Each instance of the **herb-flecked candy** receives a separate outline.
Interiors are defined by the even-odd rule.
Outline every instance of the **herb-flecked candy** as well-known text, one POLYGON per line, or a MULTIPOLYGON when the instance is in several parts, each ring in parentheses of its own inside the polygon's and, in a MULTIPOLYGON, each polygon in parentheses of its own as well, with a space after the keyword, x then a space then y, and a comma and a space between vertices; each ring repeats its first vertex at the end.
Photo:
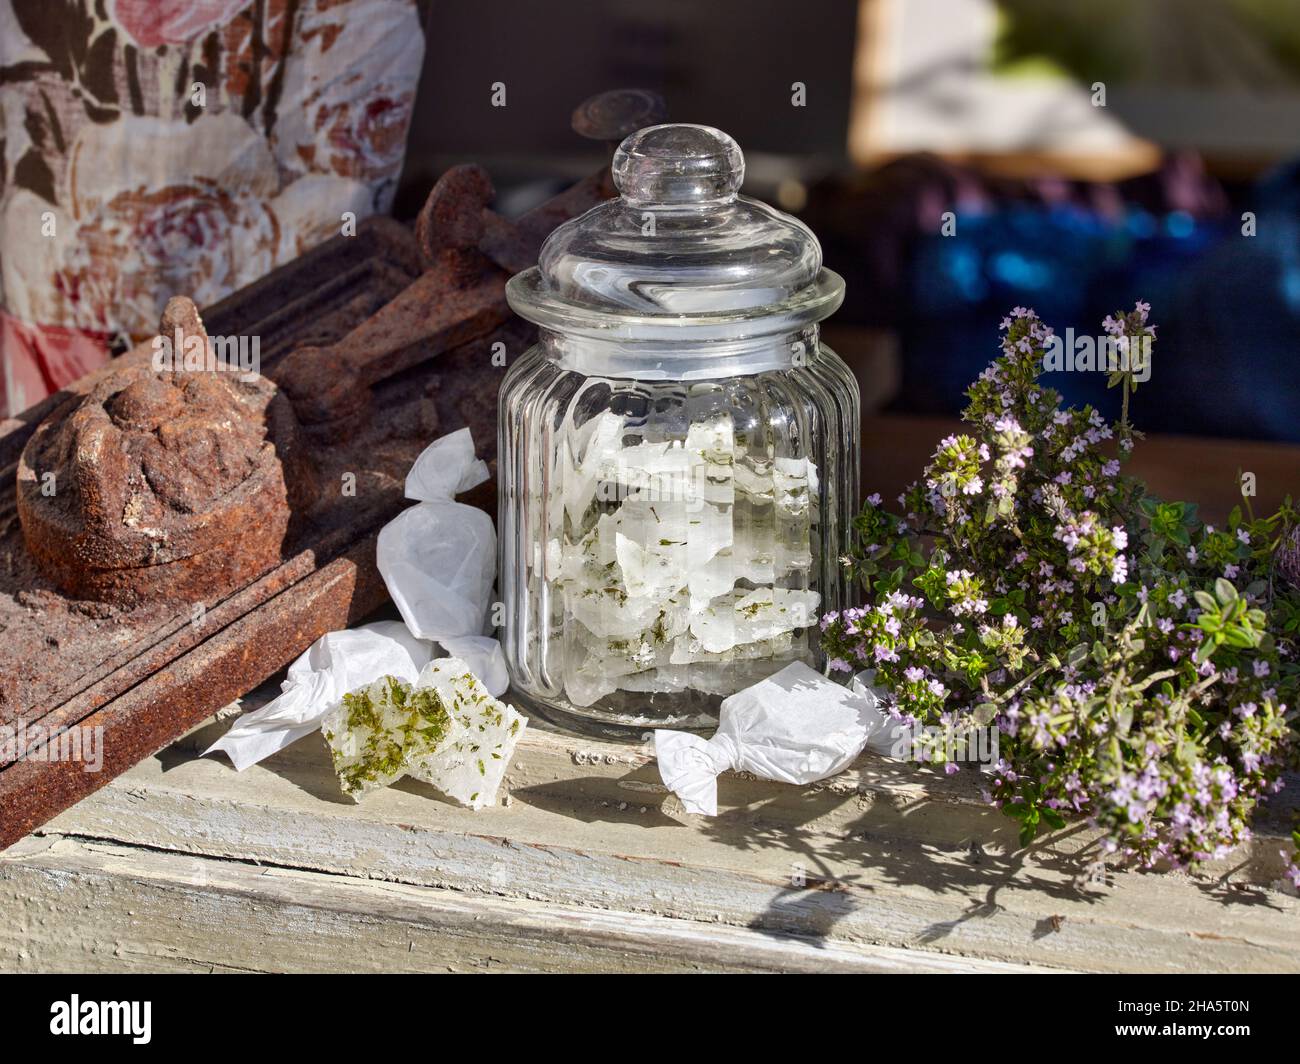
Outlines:
POLYGON ((515 748, 528 722, 512 707, 494 698, 463 661, 456 658, 442 658, 430 662, 420 674, 415 686, 436 692, 444 705, 448 706, 461 729, 455 740, 421 757, 410 769, 411 775, 428 783, 465 805, 475 809, 496 803, 498 791, 515 748))
POLYGON ((335 771, 344 792, 357 800, 374 790, 389 785, 410 771, 411 765, 456 741, 462 729, 436 690, 414 686, 388 675, 362 688, 344 695, 341 703, 322 721, 322 732, 330 748, 335 771))

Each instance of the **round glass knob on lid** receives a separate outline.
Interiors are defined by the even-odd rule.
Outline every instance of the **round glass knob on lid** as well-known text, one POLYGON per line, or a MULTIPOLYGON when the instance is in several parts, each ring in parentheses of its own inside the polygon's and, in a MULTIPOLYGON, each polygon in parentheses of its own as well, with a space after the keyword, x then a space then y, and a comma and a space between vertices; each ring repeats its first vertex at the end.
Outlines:
POLYGON ((691 205, 734 200, 743 181, 744 160, 738 144, 728 135, 710 127, 694 125, 672 124, 643 129, 627 137, 616 151, 612 165, 613 179, 625 202, 632 205, 691 205))
MULTIPOLYGON (((772 316, 771 332, 789 331, 828 316, 839 305, 843 281, 822 267, 821 249, 813 233, 802 223, 765 204, 738 194, 746 170, 741 149, 729 135, 705 125, 667 124, 645 128, 625 138, 614 155, 612 174, 620 196, 557 228, 543 245, 538 267, 513 279, 508 293, 512 307, 525 318, 558 331, 615 329, 620 340, 638 339, 632 319, 648 325, 645 337, 663 339, 662 318, 685 330, 698 325, 716 339, 720 321, 739 312, 746 321, 772 316)), ((738 330, 741 335, 754 335, 752 323, 738 330)))

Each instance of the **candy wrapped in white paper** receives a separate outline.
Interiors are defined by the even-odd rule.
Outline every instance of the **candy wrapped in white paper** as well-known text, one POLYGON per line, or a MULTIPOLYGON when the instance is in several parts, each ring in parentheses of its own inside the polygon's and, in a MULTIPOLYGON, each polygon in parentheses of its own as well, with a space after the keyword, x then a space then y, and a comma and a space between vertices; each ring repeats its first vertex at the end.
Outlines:
POLYGON ((660 730, 655 733, 656 754, 663 782, 679 796, 687 812, 717 815, 717 776, 728 770, 744 770, 766 779, 802 785, 835 775, 849 766, 865 747, 870 737, 887 725, 877 692, 867 687, 855 691, 835 683, 799 661, 722 701, 718 731, 709 740, 687 732, 660 730))
POLYGON ((377 543, 377 565, 392 598, 411 632, 419 638, 444 642, 461 636, 482 636, 495 577, 496 537, 491 517, 480 509, 453 501, 454 495, 469 490, 489 478, 485 462, 476 458, 471 434, 467 427, 434 441, 418 457, 405 481, 405 496, 418 501, 382 528, 377 543))
POLYGON ((203 752, 225 751, 238 771, 256 763, 318 729, 324 716, 339 705, 345 693, 362 687, 387 674, 408 682, 414 682, 433 655, 431 643, 413 637, 402 622, 382 621, 358 628, 330 633, 320 638, 289 667, 281 695, 266 705, 241 717, 226 734, 203 752))
MULTIPOLYGON (((290 666, 279 697, 257 710, 245 714, 204 753, 224 751, 240 772, 318 729, 326 715, 338 707, 345 693, 359 689, 386 675, 413 684, 436 651, 432 643, 414 638, 401 621, 385 621, 324 635, 290 666)), ((477 635, 446 640, 442 647, 482 681, 486 693, 494 697, 505 692, 509 682, 499 641, 477 635)))
POLYGON ((383 622, 323 636, 291 666, 279 697, 259 710, 247 714, 204 753, 223 749, 241 771, 320 727, 326 716, 337 711, 345 693, 357 691, 386 676, 413 685, 434 654, 433 639, 482 684, 482 695, 494 698, 509 687, 504 658, 498 641, 482 635, 495 572, 495 532, 487 513, 452 501, 453 495, 482 483, 488 476, 487 466, 476 457, 468 428, 438 439, 418 456, 405 482, 406 496, 418 501, 381 530, 377 551, 378 567, 406 622, 383 622))

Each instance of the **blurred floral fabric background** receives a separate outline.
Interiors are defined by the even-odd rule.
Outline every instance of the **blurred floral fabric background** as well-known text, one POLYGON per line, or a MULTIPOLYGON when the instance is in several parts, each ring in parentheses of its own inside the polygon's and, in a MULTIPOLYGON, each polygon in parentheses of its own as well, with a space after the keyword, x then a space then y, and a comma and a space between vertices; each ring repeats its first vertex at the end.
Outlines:
POLYGON ((205 307, 342 229, 344 211, 360 217, 389 210, 399 174, 425 46, 421 6, 406 0, 0 0, 0 414, 14 415, 108 359, 109 350, 152 335, 167 297, 183 292, 205 307))

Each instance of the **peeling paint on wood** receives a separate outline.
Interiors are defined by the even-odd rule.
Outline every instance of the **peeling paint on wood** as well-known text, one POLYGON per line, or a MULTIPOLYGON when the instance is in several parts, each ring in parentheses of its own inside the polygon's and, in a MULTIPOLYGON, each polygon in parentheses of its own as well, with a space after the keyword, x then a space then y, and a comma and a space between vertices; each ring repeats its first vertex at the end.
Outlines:
POLYGON ((1028 852, 1016 852, 1012 824, 975 801, 974 784, 867 757, 836 781, 800 788, 724 775, 717 819, 690 816, 663 788, 648 748, 580 739, 530 727, 507 779, 509 802, 477 814, 453 805, 422 784, 406 780, 357 806, 340 797, 323 743, 315 736, 240 774, 223 759, 195 756, 229 725, 211 722, 117 779, 0 857, 0 968, 114 967, 356 969, 503 968, 514 970, 999 970, 1010 968, 1188 971, 1300 971, 1300 901, 1251 881, 1269 873, 1264 855, 1241 859, 1232 876, 1219 879, 1117 872, 1097 864, 1095 832, 1068 830, 1028 852), (60 940, 59 914, 76 911, 80 938, 60 940), (92 897, 109 900, 81 910, 76 899, 92 897), (235 925, 239 941, 221 952, 235 925))
POLYGON ((779 971, 813 972, 1014 971, 1020 967, 907 950, 816 941, 725 926, 320 874, 62 839, 33 853, 17 846, 0 873, 0 908, 24 918, 0 923, 0 966, 7 970, 142 971, 339 971, 557 972, 577 969, 602 972, 779 971))

